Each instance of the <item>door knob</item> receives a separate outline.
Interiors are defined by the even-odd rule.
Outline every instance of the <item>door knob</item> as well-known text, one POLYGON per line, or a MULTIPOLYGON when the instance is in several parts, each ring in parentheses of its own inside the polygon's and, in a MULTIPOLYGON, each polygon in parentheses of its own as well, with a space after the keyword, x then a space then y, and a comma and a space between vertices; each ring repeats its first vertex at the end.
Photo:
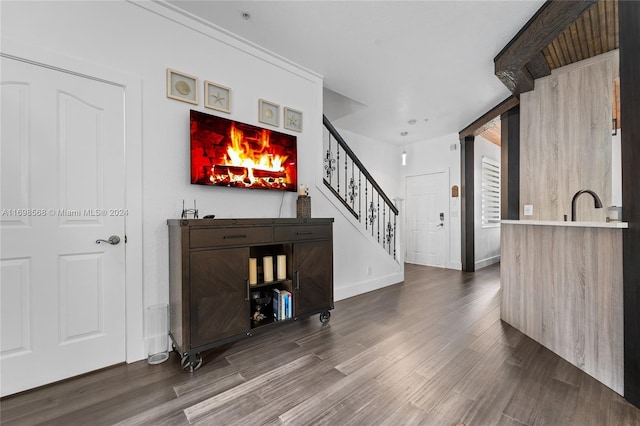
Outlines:
POLYGON ((106 243, 113 245, 116 245, 120 243, 121 239, 117 235, 113 235, 109 237, 108 240, 101 239, 97 239, 95 244, 106 243))

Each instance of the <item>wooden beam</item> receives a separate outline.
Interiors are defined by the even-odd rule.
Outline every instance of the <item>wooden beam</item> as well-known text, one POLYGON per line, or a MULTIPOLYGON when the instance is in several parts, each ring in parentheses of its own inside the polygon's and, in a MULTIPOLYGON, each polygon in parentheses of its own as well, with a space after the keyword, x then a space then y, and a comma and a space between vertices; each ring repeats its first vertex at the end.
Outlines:
POLYGON ((519 104, 519 100, 515 96, 511 96, 500 103, 469 125, 459 132, 459 138, 461 141, 468 136, 477 136, 486 130, 491 125, 492 120, 519 104))
POLYGON ((618 5, 619 15, 619 36, 621 120, 625 127, 621 129, 622 189, 623 220, 629 223, 629 227, 623 233, 624 353, 624 398, 637 407, 640 407, 640 264, 640 205, 640 192, 637 187, 640 180, 640 121, 640 96, 640 80, 638 76, 640 72, 640 36, 640 2, 630 1, 620 1, 618 5))
POLYGON ((475 176, 474 171, 474 136, 468 136, 460 140, 461 148, 461 213, 462 217, 461 230, 461 252, 462 270, 466 272, 475 272, 475 248, 474 231, 475 227, 474 206, 474 180, 475 176))
POLYGON ((533 90, 534 86, 534 79, 525 66, 524 67, 509 69, 496 69, 496 75, 515 96, 525 92, 533 90))
POLYGON ((520 106, 518 105, 501 115, 501 219, 506 220, 519 220, 520 198, 520 106))
POLYGON ((534 55, 532 59, 526 64, 526 67, 529 72, 534 80, 543 77, 547 76, 551 74, 551 69, 547 61, 542 52, 537 53, 539 54, 534 55))
POLYGON ((545 3, 518 33, 495 58, 495 74, 511 92, 516 95, 533 89, 533 78, 525 66, 571 24, 576 20, 590 7, 595 4, 597 0, 574 0, 568 1, 550 0, 545 3))

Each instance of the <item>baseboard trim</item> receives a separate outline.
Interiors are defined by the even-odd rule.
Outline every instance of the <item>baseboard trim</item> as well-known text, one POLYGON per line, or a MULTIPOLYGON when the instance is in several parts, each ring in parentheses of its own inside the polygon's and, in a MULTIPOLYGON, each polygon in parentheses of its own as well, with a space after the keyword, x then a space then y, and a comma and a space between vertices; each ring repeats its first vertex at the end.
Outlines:
POLYGON ((334 298, 336 301, 349 298, 355 296, 382 288, 392 285, 400 283, 404 281, 404 272, 398 272, 372 280, 362 282, 345 286, 338 286, 334 287, 334 298))
POLYGON ((500 262, 500 255, 499 255, 492 257, 478 261, 475 262, 475 269, 477 270, 491 265, 500 262))

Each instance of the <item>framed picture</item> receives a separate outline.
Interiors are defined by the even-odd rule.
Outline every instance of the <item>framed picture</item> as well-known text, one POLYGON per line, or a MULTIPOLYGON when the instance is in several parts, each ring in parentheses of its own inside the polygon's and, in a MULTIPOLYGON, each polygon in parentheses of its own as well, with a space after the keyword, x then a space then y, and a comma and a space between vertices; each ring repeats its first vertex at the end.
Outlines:
POLYGON ((279 125, 279 105, 270 102, 262 99, 259 99, 259 121, 263 123, 278 127, 279 125))
POLYGON ((227 87, 205 80, 205 100, 204 104, 206 108, 212 109, 228 113, 231 113, 231 89, 227 87))
POLYGON ((197 105, 199 103, 198 96, 198 78, 172 69, 167 69, 167 97, 170 98, 197 105))
POLYGON ((302 112, 286 107, 284 109, 284 125, 283 123, 284 128, 295 131, 300 132, 302 131, 302 112))

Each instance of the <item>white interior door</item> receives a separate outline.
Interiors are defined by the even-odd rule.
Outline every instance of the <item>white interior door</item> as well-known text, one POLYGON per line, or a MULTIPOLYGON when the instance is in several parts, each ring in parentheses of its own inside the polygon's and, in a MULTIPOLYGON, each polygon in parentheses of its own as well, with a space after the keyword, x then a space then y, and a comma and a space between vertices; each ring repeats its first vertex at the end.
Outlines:
POLYGON ((123 88, 87 78, 2 57, 1 112, 1 211, 0 223, 1 243, 0 263, 1 275, 1 392, 3 396, 125 361, 125 261, 124 230, 125 220, 124 95, 123 88), (98 239, 107 239, 113 235, 121 239, 120 244, 97 243, 98 239))
POLYGON ((448 245, 448 175, 444 172, 408 177, 406 183, 406 207, 407 229, 406 262, 430 266, 445 267, 445 256, 448 245))

